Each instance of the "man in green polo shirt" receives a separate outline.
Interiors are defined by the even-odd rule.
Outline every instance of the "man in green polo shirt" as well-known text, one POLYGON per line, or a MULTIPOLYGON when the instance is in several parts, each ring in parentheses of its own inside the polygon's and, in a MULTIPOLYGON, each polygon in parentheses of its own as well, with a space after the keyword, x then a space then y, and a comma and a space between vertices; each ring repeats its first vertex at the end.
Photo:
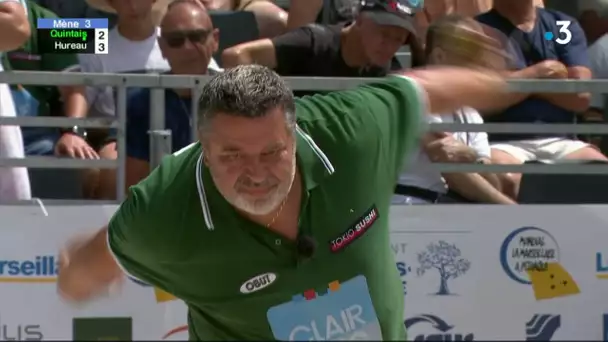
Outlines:
POLYGON ((60 295, 69 300, 84 301, 105 290, 121 276, 121 269, 137 281, 158 287, 185 301, 189 308, 189 331, 191 340, 404 340, 403 293, 389 242, 389 206, 398 173, 402 168, 408 151, 419 135, 423 115, 428 111, 445 112, 464 106, 487 107, 490 99, 505 92, 505 83, 499 76, 463 69, 418 70, 348 90, 294 100, 291 91, 278 75, 261 65, 237 66, 217 76, 205 86, 200 102, 200 141, 170 156, 146 179, 132 188, 128 197, 106 227, 91 239, 73 242, 62 252, 58 286, 60 295))

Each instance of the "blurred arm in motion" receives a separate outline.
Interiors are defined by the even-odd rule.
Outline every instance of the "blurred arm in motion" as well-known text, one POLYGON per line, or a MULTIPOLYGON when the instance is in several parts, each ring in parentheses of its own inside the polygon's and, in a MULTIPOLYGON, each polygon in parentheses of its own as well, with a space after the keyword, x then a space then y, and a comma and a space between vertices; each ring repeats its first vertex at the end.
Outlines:
POLYGON ((117 210, 108 225, 91 235, 77 237, 68 242, 67 246, 60 252, 60 263, 57 289, 60 296, 66 300, 76 302, 88 301, 101 294, 107 293, 111 286, 124 279, 125 275, 141 284, 154 284, 160 279, 153 270, 156 259, 152 252, 159 247, 155 229, 152 221, 164 220, 153 213, 159 211, 158 202, 153 199, 161 192, 148 182, 144 181, 131 189, 128 197, 117 210))
POLYGON ((428 103, 428 113, 449 113, 466 106, 475 108, 480 111, 491 111, 497 109, 496 98, 507 93, 507 84, 504 77, 496 73, 486 70, 479 70, 457 67, 434 67, 432 68, 406 71, 400 74, 403 76, 412 78, 426 94, 428 103))
POLYGON ((82 301, 90 299, 97 295, 106 291, 109 286, 123 278, 123 273, 111 253, 108 247, 108 226, 101 228, 93 237, 80 237, 70 242, 66 248, 60 254, 60 264, 59 266, 60 274, 58 278, 58 292, 65 299, 71 301, 82 301))

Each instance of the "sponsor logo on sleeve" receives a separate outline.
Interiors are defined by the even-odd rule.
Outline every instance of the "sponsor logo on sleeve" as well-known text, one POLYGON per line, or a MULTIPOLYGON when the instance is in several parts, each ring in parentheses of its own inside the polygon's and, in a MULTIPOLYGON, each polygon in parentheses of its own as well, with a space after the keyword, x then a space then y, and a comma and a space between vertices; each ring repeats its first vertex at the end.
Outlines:
POLYGON ((374 205, 363 214, 354 224, 341 234, 335 238, 330 241, 330 250, 335 253, 340 251, 349 245, 367 232, 378 218, 379 214, 377 209, 374 205))

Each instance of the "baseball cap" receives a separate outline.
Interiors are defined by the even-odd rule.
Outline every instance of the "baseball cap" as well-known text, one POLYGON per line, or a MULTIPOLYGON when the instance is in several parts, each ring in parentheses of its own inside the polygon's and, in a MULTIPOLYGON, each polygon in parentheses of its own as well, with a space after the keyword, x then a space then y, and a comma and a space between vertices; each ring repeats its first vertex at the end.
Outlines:
POLYGON ((361 0, 360 7, 360 12, 365 12, 370 19, 379 25, 394 26, 403 28, 412 33, 416 33, 414 18, 414 14, 422 9, 424 5, 424 0, 361 0))

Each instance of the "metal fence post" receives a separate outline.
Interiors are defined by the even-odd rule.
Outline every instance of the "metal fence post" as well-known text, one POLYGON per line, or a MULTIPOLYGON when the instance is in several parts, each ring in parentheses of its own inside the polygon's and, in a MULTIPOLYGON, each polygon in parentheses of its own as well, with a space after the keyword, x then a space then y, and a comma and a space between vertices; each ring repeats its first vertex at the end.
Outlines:
MULTIPOLYGON (((198 121, 199 103, 199 99, 201 95, 202 91, 197 85, 192 91, 190 120, 191 126, 191 136, 193 141, 196 141, 198 134, 198 121)), ((197 83, 198 86, 198 80, 197 83)))
POLYGON ((150 92, 151 96, 150 101, 150 128, 149 132, 150 144, 150 169, 152 170, 160 164, 164 156, 172 153, 171 147, 171 132, 166 130, 165 129, 165 90, 161 88, 152 88, 150 92))
POLYGON ((126 86, 118 86, 117 91, 117 103, 116 101, 117 109, 117 117, 119 126, 116 130, 117 138, 117 157, 118 161, 117 178, 117 200, 122 202, 125 198, 126 184, 126 126, 127 90, 126 86))

